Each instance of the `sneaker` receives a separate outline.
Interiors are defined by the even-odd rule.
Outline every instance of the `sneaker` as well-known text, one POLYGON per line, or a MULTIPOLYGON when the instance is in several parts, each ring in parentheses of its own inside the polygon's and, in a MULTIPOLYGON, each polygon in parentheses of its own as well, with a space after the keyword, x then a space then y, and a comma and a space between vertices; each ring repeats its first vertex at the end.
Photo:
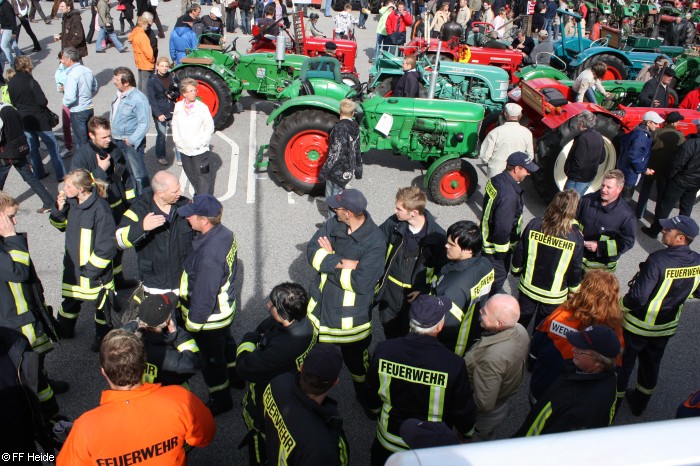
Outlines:
POLYGON ((50 206, 44 206, 44 207, 37 209, 36 213, 43 214, 51 211, 52 207, 50 206))
POLYGON ((30 19, 30 21, 29 19, 30 23, 38 23, 39 21, 35 19, 30 19))
POLYGON ((124 49, 119 50, 119 53, 124 53, 128 52, 128 48, 126 47, 122 48, 124 49))
POLYGON ((69 385, 67 382, 58 380, 48 379, 48 382, 52 389, 55 395, 56 394, 61 394, 66 393, 69 389, 69 385))
POLYGON ((72 156, 72 151, 64 147, 61 151, 61 158, 64 159, 65 159, 72 156))
POLYGON ((47 25, 50 25, 51 24, 51 20, 49 20, 45 21, 46 26, 47 25))
POLYGON ((42 50, 43 49, 39 46, 40 47, 34 47, 32 50, 32 52, 38 52, 42 50))
POLYGON ((176 160, 176 164, 180 166, 182 166, 182 162, 178 160, 177 162, 176 160))

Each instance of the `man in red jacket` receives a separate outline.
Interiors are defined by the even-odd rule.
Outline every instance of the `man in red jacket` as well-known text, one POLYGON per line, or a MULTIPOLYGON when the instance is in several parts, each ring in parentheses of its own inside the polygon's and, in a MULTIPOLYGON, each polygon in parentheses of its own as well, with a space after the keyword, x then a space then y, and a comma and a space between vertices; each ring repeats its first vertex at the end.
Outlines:
POLYGON ((406 27, 413 24, 413 19, 409 12, 405 8, 405 3, 401 1, 397 3, 397 9, 392 12, 388 17, 386 21, 386 27, 387 33, 390 43, 397 46, 401 46, 405 45, 406 39, 406 27))

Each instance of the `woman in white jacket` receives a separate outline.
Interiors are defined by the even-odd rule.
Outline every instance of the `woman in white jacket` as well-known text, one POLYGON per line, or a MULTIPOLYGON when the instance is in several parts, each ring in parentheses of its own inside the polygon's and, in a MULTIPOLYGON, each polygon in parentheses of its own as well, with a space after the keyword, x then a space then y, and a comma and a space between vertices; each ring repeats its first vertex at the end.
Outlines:
POLYGON ((182 165, 189 181, 194 188, 196 194, 213 194, 213 189, 210 170, 210 153, 209 149, 210 141, 215 129, 213 120, 207 106, 196 99, 197 93, 197 82, 191 78, 186 78, 180 81, 180 89, 183 99, 175 104, 172 121, 173 141, 182 158, 182 165))

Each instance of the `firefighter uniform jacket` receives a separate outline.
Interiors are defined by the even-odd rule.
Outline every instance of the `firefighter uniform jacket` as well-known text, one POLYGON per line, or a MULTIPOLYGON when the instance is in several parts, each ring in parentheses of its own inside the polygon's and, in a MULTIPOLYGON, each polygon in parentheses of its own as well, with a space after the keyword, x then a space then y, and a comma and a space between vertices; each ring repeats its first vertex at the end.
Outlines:
POLYGON ((364 223, 351 234, 348 234, 348 227, 337 220, 336 216, 328 219, 307 244, 307 259, 309 264, 320 273, 315 277, 310 289, 309 310, 309 317, 319 331, 319 341, 327 343, 347 343, 363 340, 371 335, 370 307, 373 300, 375 285, 382 275, 387 241, 367 212, 364 223), (355 269, 334 268, 343 258, 360 261, 355 269), (330 253, 318 245, 319 237, 328 237, 334 250, 330 253))
MULTIPOLYGON (((140 331, 146 352, 147 367, 143 376, 143 381, 147 383, 159 383, 163 385, 183 385, 196 373, 206 365, 205 359, 191 334, 179 326, 174 333, 168 333, 167 329, 162 332, 154 332, 144 329, 140 331)), ((128 331, 134 333, 139 329, 138 321, 130 321, 121 327, 128 331)))
POLYGON ((196 236, 192 243, 192 250, 185 262, 180 287, 180 303, 185 326, 188 331, 212 330, 228 327, 234 319, 236 307, 234 283, 237 270, 237 241, 233 232, 219 223, 205 234, 196 236))
POLYGON ((419 291, 424 294, 428 293, 436 280, 441 268, 446 262, 446 235, 444 229, 439 226, 431 213, 425 209, 424 213, 426 222, 419 241, 419 247, 414 251, 406 252, 406 235, 408 231, 408 222, 399 221, 396 215, 389 217, 380 227, 385 236, 388 247, 386 256, 385 271, 377 295, 379 302, 379 310, 388 314, 389 319, 393 318, 403 309, 409 307, 405 296, 412 291, 419 291))
POLYGON ((565 301, 568 293, 572 293, 578 290, 582 278, 583 236, 576 227, 564 237, 545 235, 542 231, 542 219, 536 218, 531 220, 523 232, 512 259, 511 270, 514 275, 520 276, 518 288, 524 294, 537 302, 548 304, 559 304, 565 301))
POLYGON ((107 200, 112 210, 115 223, 119 222, 124 212, 127 208, 127 202, 133 200, 135 193, 132 180, 129 171, 126 166, 126 160, 121 150, 112 142, 107 149, 103 149, 88 141, 88 143, 81 145, 74 155, 71 162, 71 170, 84 169, 91 173, 94 179, 99 179, 108 183, 107 194, 107 200), (110 155, 110 166, 105 172, 97 163, 97 156, 105 157, 110 155))
POLYGON ((321 465, 326 466, 339 466, 349 464, 349 449, 342 425, 342 419, 339 414, 336 401, 327 396, 320 405, 306 395, 298 385, 298 375, 286 373, 274 378, 265 389, 263 397, 268 464, 295 466, 321 465))
POLYGON ((509 173, 504 171, 490 179, 487 183, 485 189, 481 225, 484 253, 492 255, 499 259, 515 247, 520 236, 522 225, 523 201, 523 191, 521 187, 509 173))
POLYGON ((116 240, 119 248, 124 249, 134 247, 136 252, 140 280, 143 282, 146 292, 153 294, 162 294, 179 288, 185 261, 190 252, 194 233, 187 220, 177 214, 177 209, 189 203, 189 199, 181 196, 177 202, 171 206, 169 215, 162 212, 153 199, 153 192, 151 188, 145 188, 142 194, 123 215, 116 233, 116 240), (143 231, 143 219, 150 213, 166 216, 166 222, 156 229, 149 231, 143 231))
POLYGON ((78 203, 77 198, 67 198, 63 209, 59 210, 54 206, 50 215, 50 223, 65 234, 65 249, 62 291, 62 296, 82 300, 95 300, 103 287, 113 289, 112 262, 117 250, 113 238, 115 225, 109 204, 94 191, 83 203, 78 203))
POLYGON ((377 439, 383 447, 392 452, 407 450, 408 446, 400 436, 400 427, 403 421, 412 418, 446 423, 451 429, 454 425, 461 434, 470 435, 474 427, 476 410, 465 361, 444 347, 434 336, 410 334, 405 337, 383 341, 377 345, 369 367, 365 384, 368 407, 373 410, 381 409, 377 426, 377 439))
POLYGON ((691 250, 688 246, 671 246, 653 253, 642 264, 632 286, 622 300, 622 307, 625 312, 623 326, 627 331, 641 336, 654 337, 671 336, 675 334, 684 303, 695 291, 700 283, 700 254, 691 250))
POLYGON ((439 340, 449 349, 453 351, 459 356, 463 356, 466 351, 479 337, 481 328, 478 322, 480 311, 488 298, 495 276, 493 267, 488 259, 479 253, 474 257, 459 261, 450 262, 444 266, 435 290, 435 296, 445 296, 452 301, 452 307, 446 316, 444 327, 438 336, 439 340))
POLYGON ((25 336, 36 352, 44 353, 52 349, 52 342, 46 334, 42 325, 35 316, 35 312, 39 312, 31 287, 36 283, 40 288, 43 299, 43 290, 37 276, 29 255, 26 234, 15 234, 17 235, 4 238, 0 237, 0 326, 6 327, 17 330, 25 336))
POLYGON ((244 335, 242 343, 238 347, 237 351, 236 368, 237 374, 243 379, 249 382, 249 386, 243 400, 243 416, 249 430, 254 429, 264 432, 264 424, 262 404, 264 390, 273 378, 283 373, 298 373, 305 357, 316 342, 317 337, 314 326, 308 318, 293 322, 285 328, 271 317, 267 317, 255 330, 244 335))
POLYGON ((615 201, 603 207, 599 192, 590 193, 581 198, 578 208, 577 219, 581 227, 584 237, 584 241, 596 241, 598 245, 596 252, 584 250, 583 260, 584 270, 593 269, 604 269, 615 272, 617 266, 617 262, 622 254, 633 247, 635 242, 637 224, 635 215, 625 200, 620 197, 615 201))
POLYGON ((614 416, 616 396, 616 376, 614 370, 595 374, 583 373, 578 371, 571 360, 566 365, 566 372, 554 383, 547 390, 532 408, 519 430, 513 436, 520 437, 604 427, 610 424, 614 416))

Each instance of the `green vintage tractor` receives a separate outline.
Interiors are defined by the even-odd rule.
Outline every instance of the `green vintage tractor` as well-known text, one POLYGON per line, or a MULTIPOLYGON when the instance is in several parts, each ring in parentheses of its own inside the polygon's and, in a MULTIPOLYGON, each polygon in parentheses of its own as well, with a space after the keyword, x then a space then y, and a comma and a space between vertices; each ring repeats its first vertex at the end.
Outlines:
MULTIPOLYGON (((476 190, 478 177, 475 169, 465 158, 477 157, 478 130, 484 115, 484 108, 480 105, 466 102, 416 98, 404 98, 372 96, 359 103, 356 115, 361 131, 361 149, 366 158, 369 150, 389 150, 398 155, 403 155, 428 167, 425 177, 425 187, 435 202, 444 205, 455 205, 465 202, 476 190)), ((267 124, 273 124, 274 130, 267 152, 269 162, 263 162, 265 146, 259 153, 256 168, 267 167, 269 172, 285 189, 299 193, 315 195, 323 193, 324 185, 317 176, 327 156, 329 133, 338 120, 339 102, 333 98, 314 96, 299 96, 285 102, 270 115, 267 124)))

